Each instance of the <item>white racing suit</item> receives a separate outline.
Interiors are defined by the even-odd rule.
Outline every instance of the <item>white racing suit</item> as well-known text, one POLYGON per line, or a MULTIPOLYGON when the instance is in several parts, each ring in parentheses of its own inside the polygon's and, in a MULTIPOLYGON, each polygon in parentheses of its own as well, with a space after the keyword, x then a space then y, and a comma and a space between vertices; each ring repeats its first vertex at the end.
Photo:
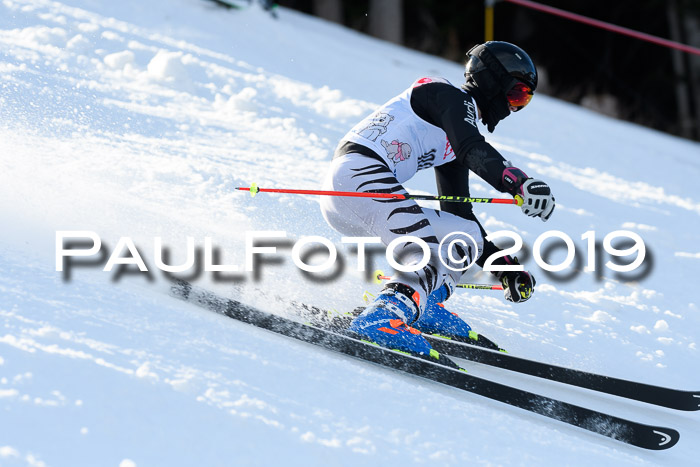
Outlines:
MULTIPOLYGON (((323 186, 323 190, 407 194, 402 185, 420 170, 444 166, 443 177, 452 192, 444 195, 468 196, 468 169, 472 170, 501 191, 500 178, 506 162, 481 136, 476 128, 477 109, 471 96, 440 78, 422 78, 401 94, 385 104, 350 130, 340 142, 323 186), (430 91, 421 92, 420 98, 412 99, 415 90, 424 87, 430 91)), ((390 281, 405 284, 420 294, 419 307, 423 306, 428 296, 444 284, 452 291, 464 268, 483 254, 485 232, 471 212, 471 205, 454 209, 454 213, 446 212, 444 203, 441 211, 421 207, 413 200, 325 196, 321 200, 321 210, 328 224, 345 236, 380 237, 384 245, 401 236, 414 236, 423 240, 429 247, 430 258, 427 264, 414 272, 396 272, 390 281), (449 235, 449 241, 440 242, 449 235)), ((424 252, 416 242, 399 244, 394 252, 404 266, 415 266, 424 258, 424 252)))
MULTIPOLYGON (((462 274, 461 270, 476 260, 483 248, 482 235, 478 224, 449 213, 420 207, 414 200, 361 198, 357 197, 329 197, 322 198, 321 207, 325 220, 335 229, 346 236, 361 237, 373 236, 380 237, 385 246, 398 237, 413 236, 420 238, 428 245, 430 261, 424 267, 414 272, 396 272, 391 281, 405 284, 417 291, 420 296, 419 305, 424 304, 427 297, 445 282, 451 292, 462 274), (440 242, 449 235, 448 239, 440 246, 440 242)), ((325 190, 406 193, 391 172, 376 160, 357 153, 349 153, 333 160, 331 169, 324 185, 325 190)), ((403 266, 415 266, 423 260, 424 251, 417 243, 407 242, 399 245, 394 251, 403 266)))

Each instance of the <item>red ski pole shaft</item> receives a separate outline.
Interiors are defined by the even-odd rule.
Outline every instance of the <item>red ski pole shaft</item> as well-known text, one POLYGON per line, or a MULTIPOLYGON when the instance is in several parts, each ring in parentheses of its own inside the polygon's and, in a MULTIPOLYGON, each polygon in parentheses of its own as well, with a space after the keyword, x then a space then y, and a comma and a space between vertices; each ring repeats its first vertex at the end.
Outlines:
POLYGON ((385 193, 350 192, 338 191, 311 190, 293 189, 251 188, 245 187, 237 187, 236 190, 246 191, 250 191, 253 196, 259 192, 275 193, 298 194, 328 196, 364 197, 370 198, 408 199, 405 195, 401 194, 385 193))
POLYGON ((480 203, 522 205, 522 198, 517 194, 515 199, 493 198, 480 198, 453 196, 417 195, 393 193, 377 193, 359 192, 337 191, 312 190, 292 189, 260 188, 254 183, 249 187, 237 187, 236 190, 245 191, 249 191, 253 197, 260 192, 275 193, 298 194, 325 196, 336 196, 353 197, 376 198, 401 199, 407 199, 437 201, 480 203))

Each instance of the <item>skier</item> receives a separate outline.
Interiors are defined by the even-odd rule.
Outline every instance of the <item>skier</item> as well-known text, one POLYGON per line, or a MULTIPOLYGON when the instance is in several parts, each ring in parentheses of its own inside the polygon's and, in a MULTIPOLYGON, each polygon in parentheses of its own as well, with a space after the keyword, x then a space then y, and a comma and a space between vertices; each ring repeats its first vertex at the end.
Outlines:
MULTIPOLYGON (((342 139, 336 149, 324 186, 327 190, 406 194, 402 184, 423 169, 434 168, 439 195, 469 196, 468 175, 473 172, 499 191, 523 198, 522 212, 548 221, 556 204, 549 187, 544 181, 531 178, 503 158, 477 130, 478 117, 491 133, 499 121, 529 104, 537 85, 537 71, 529 56, 520 48, 510 43, 493 41, 473 47, 468 53, 465 74, 466 82, 459 88, 442 78, 428 77, 419 79, 408 89, 382 106, 351 129, 342 139)), ((474 214, 470 203, 441 202, 441 211, 422 208, 413 200, 348 197, 323 197, 320 206, 325 219, 335 230, 350 236, 378 236, 386 246, 396 238, 409 235, 422 239, 429 247, 429 262, 415 272, 397 272, 372 303, 351 324, 348 330, 388 348, 440 358, 420 332, 438 333, 450 337, 468 337, 471 327, 441 305, 451 294, 462 273, 460 259, 469 265, 474 260, 483 268, 485 260, 501 249, 485 239, 486 233, 474 214), (445 242, 439 247, 441 240, 453 232, 462 242, 445 242)), ((527 271, 493 272, 503 285, 506 300, 518 303, 528 300, 534 292, 535 278, 527 271)), ((418 242, 407 242, 400 248, 404 266, 417 266, 425 253, 418 242)), ((518 265, 517 259, 506 255, 494 261, 493 265, 518 265)))

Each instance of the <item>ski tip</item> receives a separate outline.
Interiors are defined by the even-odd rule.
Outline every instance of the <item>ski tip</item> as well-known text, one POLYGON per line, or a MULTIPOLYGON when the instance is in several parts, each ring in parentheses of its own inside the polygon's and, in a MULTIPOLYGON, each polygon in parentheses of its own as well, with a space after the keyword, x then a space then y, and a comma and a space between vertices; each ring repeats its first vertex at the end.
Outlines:
POLYGON ((642 447, 653 450, 664 450, 673 447, 679 441, 680 435, 678 431, 670 428, 657 427, 652 429, 652 432, 649 440, 642 447))
POLYGON ((663 402, 658 404, 659 405, 678 410, 687 411, 700 411, 700 392, 669 389, 664 390, 669 393, 669 397, 665 398, 663 402))
POLYGON ((689 402, 687 410, 692 411, 696 411, 700 410, 700 392, 691 392, 690 395, 690 402, 689 402))

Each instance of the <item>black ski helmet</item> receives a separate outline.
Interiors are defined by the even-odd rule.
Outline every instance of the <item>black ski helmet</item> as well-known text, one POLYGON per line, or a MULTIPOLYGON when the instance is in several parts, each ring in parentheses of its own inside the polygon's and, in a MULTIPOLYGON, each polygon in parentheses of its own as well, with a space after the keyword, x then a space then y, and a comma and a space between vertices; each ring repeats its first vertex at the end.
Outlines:
POLYGON ((509 107, 506 96, 516 83, 521 82, 527 85, 533 92, 537 86, 537 71, 534 64, 526 52, 516 45, 507 42, 497 41, 490 41, 473 47, 467 54, 468 58, 465 68, 465 89, 473 95, 482 113, 482 119, 491 133, 498 122, 510 114, 509 107))

